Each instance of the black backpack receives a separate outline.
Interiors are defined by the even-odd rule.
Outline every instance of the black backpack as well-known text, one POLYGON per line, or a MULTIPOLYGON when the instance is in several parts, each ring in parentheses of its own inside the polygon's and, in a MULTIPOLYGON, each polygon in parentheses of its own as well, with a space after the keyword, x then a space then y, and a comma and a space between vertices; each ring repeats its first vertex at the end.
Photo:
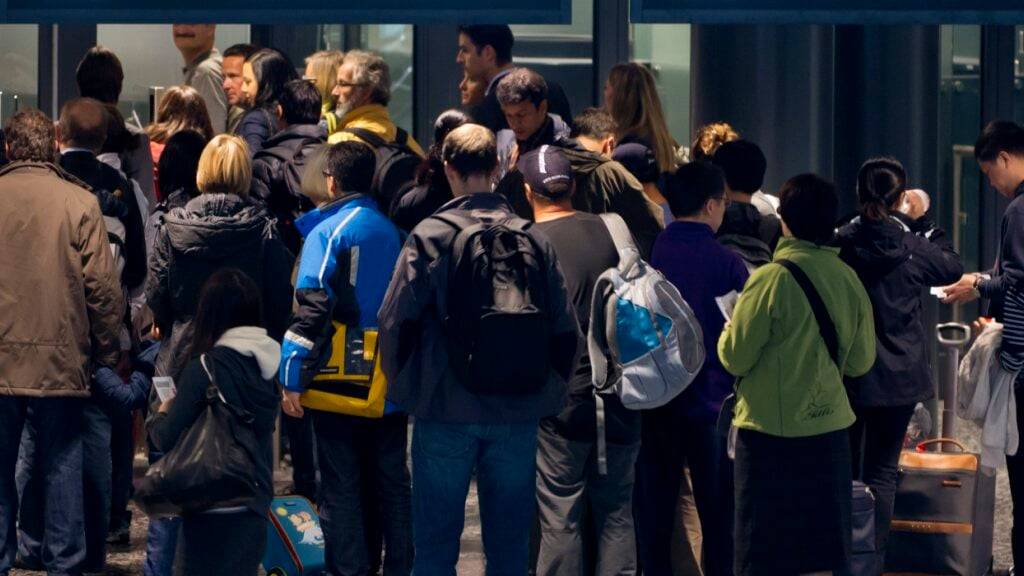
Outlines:
POLYGON ((397 128, 395 142, 387 142, 377 134, 363 128, 346 128, 339 131, 353 134, 373 148, 376 154, 376 167, 371 191, 377 201, 380 208, 385 214, 390 214, 393 206, 401 196, 415 185, 415 174, 423 159, 412 150, 409 144, 410 136, 401 128, 397 128))
POLYGON ((433 216, 458 230, 453 242, 444 326, 449 342, 449 366, 467 389, 475 394, 513 396, 535 393, 547 383, 551 366, 549 345, 551 337, 547 275, 543 250, 526 230, 533 224, 516 216, 491 223, 449 213, 433 216))

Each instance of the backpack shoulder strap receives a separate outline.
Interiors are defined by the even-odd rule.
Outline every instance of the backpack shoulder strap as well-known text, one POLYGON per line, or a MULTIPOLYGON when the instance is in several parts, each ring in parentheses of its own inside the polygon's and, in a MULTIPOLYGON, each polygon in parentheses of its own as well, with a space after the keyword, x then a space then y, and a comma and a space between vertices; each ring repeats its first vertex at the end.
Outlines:
POLYGON ((339 131, 355 135, 362 140, 375 149, 387 146, 389 144, 382 137, 375 133, 363 128, 349 127, 339 131))
POLYGON ((818 325, 821 336, 824 341, 830 356, 839 369, 838 338, 835 326, 829 313, 820 295, 807 275, 799 266, 790 260, 780 259, 775 262, 784 267, 794 278, 804 293, 809 303, 818 325))
POLYGON ((408 148, 410 136, 403 128, 396 126, 395 144, 399 145, 404 148, 408 148))
POLYGON ((607 212, 599 215, 609 232, 616 248, 620 253, 628 249, 637 250, 635 243, 626 223, 618 214, 611 212, 607 212))

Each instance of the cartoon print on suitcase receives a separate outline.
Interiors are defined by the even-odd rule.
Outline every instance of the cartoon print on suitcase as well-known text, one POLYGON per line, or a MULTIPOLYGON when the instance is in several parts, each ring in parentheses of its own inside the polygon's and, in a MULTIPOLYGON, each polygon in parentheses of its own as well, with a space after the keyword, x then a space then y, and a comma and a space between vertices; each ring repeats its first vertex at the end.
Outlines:
POLYGON ((300 496, 276 497, 272 502, 269 514, 267 550, 263 561, 263 566, 268 576, 319 576, 325 570, 324 539, 319 518, 310 501, 300 496))

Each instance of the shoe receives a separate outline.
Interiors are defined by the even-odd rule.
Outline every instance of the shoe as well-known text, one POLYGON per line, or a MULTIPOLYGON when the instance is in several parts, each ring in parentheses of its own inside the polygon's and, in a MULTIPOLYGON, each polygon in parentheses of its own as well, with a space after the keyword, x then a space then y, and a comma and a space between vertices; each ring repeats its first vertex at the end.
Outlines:
POLYGON ((41 571, 45 569, 41 561, 33 558, 27 558, 17 553, 13 564, 13 568, 32 571, 41 571))
POLYGON ((116 529, 109 532, 106 540, 107 544, 114 546, 130 546, 130 529, 127 525, 116 529))

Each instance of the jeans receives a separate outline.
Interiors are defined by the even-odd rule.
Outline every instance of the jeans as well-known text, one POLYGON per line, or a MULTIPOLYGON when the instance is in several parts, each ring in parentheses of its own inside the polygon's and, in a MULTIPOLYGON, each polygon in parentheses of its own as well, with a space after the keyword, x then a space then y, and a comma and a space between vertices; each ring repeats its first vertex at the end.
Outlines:
POLYGON ((365 576, 376 563, 370 558, 371 550, 379 556, 379 548, 373 543, 365 522, 365 506, 370 506, 372 515, 377 517, 383 538, 385 555, 383 565, 385 576, 407 576, 412 569, 411 487, 407 461, 407 443, 408 417, 403 414, 391 414, 377 420, 315 410, 311 410, 318 450, 322 481, 319 512, 325 540, 325 557, 328 573, 334 576, 365 576), (375 498, 371 501, 364 497, 364 478, 368 475, 376 480, 375 498))
POLYGON ((15 478, 19 449, 24 429, 34 440, 31 457, 33 474, 39 478, 44 502, 42 520, 44 526, 40 558, 50 576, 77 573, 86 555, 83 503, 83 445, 81 431, 82 415, 86 400, 79 398, 31 398, 0 395, 0 423, 3 427, 0 437, 0 543, 3 547, 0 553, 0 575, 7 575, 14 560, 17 548, 16 527, 18 500, 15 478))
POLYGON ((110 505, 110 530, 114 531, 130 527, 132 516, 128 508, 128 504, 133 494, 134 450, 133 426, 134 422, 133 413, 122 409, 110 410, 111 434, 112 487, 110 505))
MULTIPOLYGON (((85 558, 79 569, 86 572, 100 572, 104 570, 106 555, 106 533, 109 522, 109 508, 111 489, 110 422, 104 409, 93 401, 87 401, 83 408, 81 433, 83 449, 83 508, 85 527, 85 558)), ((30 563, 39 564, 42 558, 45 529, 43 522, 44 507, 42 478, 35 473, 37 466, 33 463, 36 437, 26 429, 22 439, 22 454, 19 458, 16 475, 20 500, 18 546, 19 554, 30 563)))
POLYGON ((854 407, 856 419, 850 430, 851 457, 853 478, 861 481, 870 487, 876 499, 875 514, 876 567, 880 571, 884 565, 885 550, 894 508, 894 502, 898 478, 898 462, 907 428, 916 405, 891 407, 854 407))
POLYGON ((475 468, 479 500, 483 546, 486 559, 488 576, 522 576, 527 573, 529 560, 529 539, 536 509, 536 458, 538 425, 536 421, 521 423, 484 425, 447 423, 417 420, 414 427, 413 442, 413 529, 416 553, 414 568, 415 576, 454 576, 459 556, 460 539, 464 528, 465 504, 471 478, 475 468))
POLYGON ((607 474, 599 474, 597 467, 596 443, 569 440, 542 425, 538 437, 537 466, 537 498, 541 537, 536 574, 540 576, 578 576, 586 572, 599 576, 626 576, 636 574, 636 554, 632 504, 635 462, 640 445, 607 445, 607 474), (585 512, 591 517, 596 539, 596 566, 585 569, 587 562, 584 554, 585 512))
POLYGON ((734 505, 732 461, 726 455, 725 439, 718 434, 714 423, 680 418, 670 405, 644 412, 642 419, 642 442, 637 462, 634 498, 634 510, 637 529, 637 551, 641 568, 646 576, 669 576, 673 574, 671 563, 672 534, 681 484, 684 478, 684 466, 688 462, 692 480, 693 494, 700 520, 703 543, 702 556, 705 576, 731 576, 733 572, 733 533, 734 505))
MULTIPOLYGON (((181 517, 171 517, 167 518, 155 518, 150 520, 147 533, 146 556, 143 566, 143 575, 148 576, 172 576, 175 555, 181 523, 181 517)), ((161 458, 164 454, 151 450, 149 454, 149 463, 153 464, 161 458)))

